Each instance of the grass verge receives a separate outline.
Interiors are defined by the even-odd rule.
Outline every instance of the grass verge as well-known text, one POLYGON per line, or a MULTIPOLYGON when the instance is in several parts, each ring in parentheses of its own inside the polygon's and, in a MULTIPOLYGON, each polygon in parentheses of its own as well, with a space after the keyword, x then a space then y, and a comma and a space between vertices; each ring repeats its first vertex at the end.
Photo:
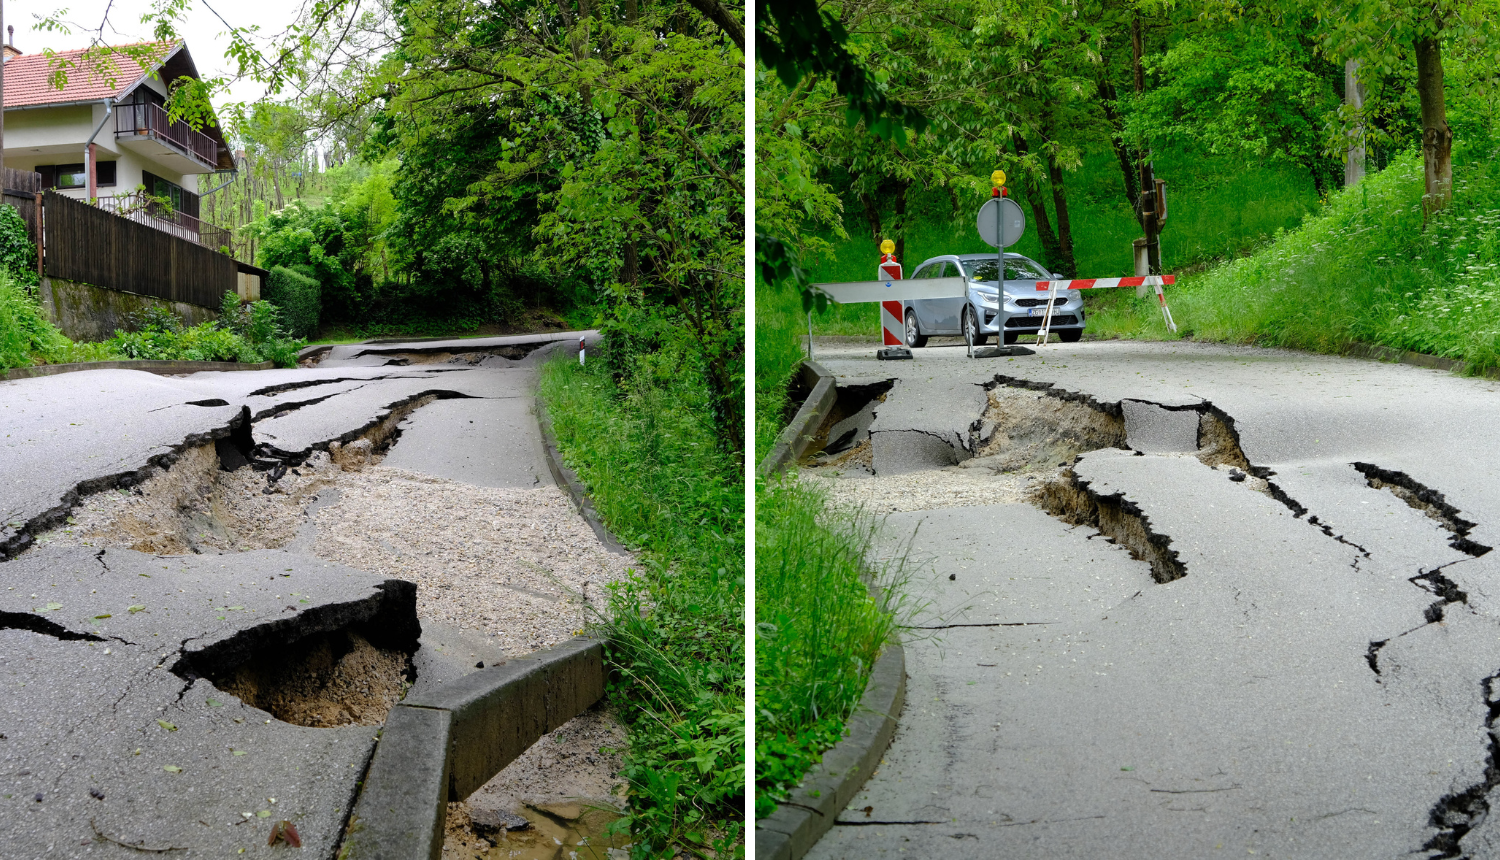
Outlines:
POLYGON ((564 457, 586 485, 594 505, 612 532, 639 554, 640 565, 611 592, 608 617, 599 622, 599 632, 610 638, 607 654, 613 676, 608 692, 631 733, 624 774, 630 785, 629 827, 633 838, 632 857, 671 857, 676 852, 708 857, 741 857, 744 813, 744 505, 741 463, 718 448, 707 393, 694 374, 679 373, 655 385, 621 393, 602 362, 591 360, 585 368, 566 358, 543 365, 539 387, 564 457))
POLYGON ((866 515, 830 509, 822 493, 790 476, 775 476, 758 487, 756 518, 756 753, 756 817, 768 816, 842 735, 844 724, 860 701, 872 667, 895 630, 898 617, 907 615, 907 570, 904 553, 869 575, 879 523, 866 515))
MULTIPOLYGON (((1294 230, 1280 233, 1261 251, 1181 280, 1168 297, 1180 330, 1176 337, 1337 353, 1360 341, 1463 360, 1474 374, 1500 368, 1500 168, 1495 146, 1475 147, 1455 156, 1454 198, 1446 211, 1424 219, 1422 167, 1418 153, 1397 156, 1387 169, 1331 196, 1323 210, 1294 230)), ((1097 336, 1171 339, 1151 299, 1137 300, 1131 294, 1099 306, 1089 325, 1097 336)))

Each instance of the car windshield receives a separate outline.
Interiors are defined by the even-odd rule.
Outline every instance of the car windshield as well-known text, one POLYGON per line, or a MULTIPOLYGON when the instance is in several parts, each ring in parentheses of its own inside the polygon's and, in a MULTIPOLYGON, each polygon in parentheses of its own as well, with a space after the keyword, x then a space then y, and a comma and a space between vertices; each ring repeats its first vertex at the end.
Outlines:
MULTIPOLYGON (((1042 271, 1029 261, 1023 258, 1006 257, 1006 280, 1049 280, 1051 275, 1042 271)), ((970 280, 985 282, 996 282, 996 263, 994 259, 967 259, 962 261, 966 273, 970 280)))

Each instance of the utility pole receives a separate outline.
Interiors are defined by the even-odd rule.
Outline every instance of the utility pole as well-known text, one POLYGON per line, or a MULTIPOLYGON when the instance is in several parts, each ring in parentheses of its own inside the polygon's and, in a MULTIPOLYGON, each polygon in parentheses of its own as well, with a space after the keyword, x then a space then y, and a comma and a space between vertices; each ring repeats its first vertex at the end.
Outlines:
MULTIPOLYGON (((0 46, 0 189, 4 188, 4 123, 3 119, 4 103, 3 91, 4 81, 4 66, 6 61, 4 46, 0 46)), ((0 0, 0 32, 4 32, 3 0, 0 0)), ((3 199, 3 193, 0 193, 0 199, 3 199)), ((8 38, 6 46, 11 42, 8 38)))
MULTIPOLYGON (((1363 121, 1361 116, 1361 121, 1350 133, 1350 138, 1346 156, 1344 185, 1348 187, 1357 184, 1365 176, 1365 150, 1363 121)), ((1360 62, 1356 59, 1349 59, 1345 65, 1346 105, 1361 111, 1364 103, 1364 88, 1359 79, 1360 62)))

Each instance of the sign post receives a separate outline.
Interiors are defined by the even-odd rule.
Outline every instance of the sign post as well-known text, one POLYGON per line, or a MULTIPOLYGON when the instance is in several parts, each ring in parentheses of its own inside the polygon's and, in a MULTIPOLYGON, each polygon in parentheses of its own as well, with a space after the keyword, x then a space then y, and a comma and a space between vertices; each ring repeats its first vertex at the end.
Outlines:
MULTIPOLYGON (((1004 186, 1006 175, 1002 170, 995 170, 991 177, 994 187, 991 198, 982 205, 977 215, 976 226, 980 239, 997 248, 997 280, 998 298, 1003 306, 1005 281, 1004 248, 1018 242, 1025 232, 1026 218, 1020 206, 1010 199, 1004 186)), ((971 331, 966 326, 964 332, 969 358, 975 357, 971 331)), ((976 330, 979 323, 977 317, 974 321, 976 330)), ((1003 342, 1004 336, 1003 329, 999 336, 1003 342)))

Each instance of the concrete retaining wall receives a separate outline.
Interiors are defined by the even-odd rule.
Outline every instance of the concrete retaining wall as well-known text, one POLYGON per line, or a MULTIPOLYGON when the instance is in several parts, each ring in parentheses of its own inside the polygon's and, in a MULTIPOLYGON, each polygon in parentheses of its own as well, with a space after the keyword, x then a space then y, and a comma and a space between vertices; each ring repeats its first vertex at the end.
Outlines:
POLYGON ((127 315, 155 307, 171 311, 191 326, 219 318, 217 310, 181 302, 174 302, 56 278, 43 277, 40 284, 41 303, 49 320, 73 341, 96 342, 110 339, 116 330, 127 327, 127 315))
POLYGON ((761 474, 769 475, 797 462, 802 456, 837 401, 837 394, 833 376, 813 360, 803 361, 799 371, 803 385, 812 391, 759 466, 761 474))
POLYGON ((605 677, 602 642, 580 636, 558 646, 466 675, 427 693, 399 703, 389 715, 361 789, 339 857, 343 860, 441 860, 447 803, 463 800, 548 732, 587 709, 603 696, 605 677))

